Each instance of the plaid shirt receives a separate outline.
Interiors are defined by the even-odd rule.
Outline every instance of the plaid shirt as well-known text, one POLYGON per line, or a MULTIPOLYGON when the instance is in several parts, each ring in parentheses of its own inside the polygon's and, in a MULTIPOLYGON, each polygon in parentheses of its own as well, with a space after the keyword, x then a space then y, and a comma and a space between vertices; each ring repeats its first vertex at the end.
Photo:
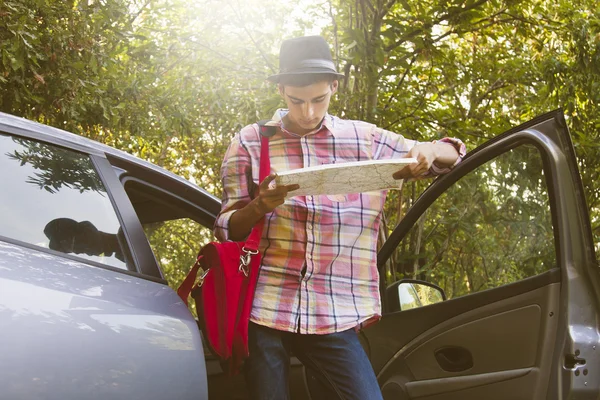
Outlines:
MULTIPOLYGON (((369 192, 337 196, 297 196, 286 199, 285 203, 266 215, 261 244, 262 264, 256 290, 251 317, 252 322, 279 330, 307 334, 324 334, 343 331, 380 317, 381 311, 376 253, 379 223, 387 192, 369 192)), ((318 129, 301 137, 284 129, 281 120, 287 110, 278 110, 272 122, 280 127, 269 142, 271 171, 277 172, 318 165, 374 159, 402 158, 417 142, 364 122, 345 120, 327 115, 318 129)), ((229 219, 238 207, 251 201, 258 184, 260 146, 259 127, 255 124, 243 128, 233 139, 224 158, 221 171, 224 191, 221 212, 215 223, 215 234, 220 241, 229 240, 228 228, 229 219)), ((465 146, 458 139, 441 139, 454 145, 459 151, 459 162, 465 152, 465 146)), ((439 174, 449 171, 437 169, 434 165, 428 174, 439 174)))

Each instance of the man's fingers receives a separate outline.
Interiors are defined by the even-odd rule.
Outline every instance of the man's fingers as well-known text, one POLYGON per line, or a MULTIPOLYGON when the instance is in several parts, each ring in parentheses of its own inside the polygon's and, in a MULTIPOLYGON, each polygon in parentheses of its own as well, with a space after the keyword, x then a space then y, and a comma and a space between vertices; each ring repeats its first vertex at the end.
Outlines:
POLYGON ((264 190, 263 195, 266 197, 283 197, 289 192, 295 190, 299 188, 299 185, 295 184, 294 185, 280 186, 272 188, 273 189, 264 190))
POLYGON ((410 175, 410 166, 407 166, 405 167, 393 174, 393 178, 396 179, 404 179, 409 177, 410 175))
POLYGON ((270 183, 276 179, 277 175, 276 173, 272 173, 269 175, 260 183, 259 188, 265 190, 269 188, 270 183))
POLYGON ((428 164, 425 160, 425 162, 419 162, 409 165, 405 167, 393 174, 393 179, 405 179, 419 176, 426 172, 429 168, 428 164))
POLYGON ((419 163, 412 165, 411 168, 414 173, 424 170, 427 166, 427 163, 425 162, 419 162, 419 163))
POLYGON ((409 178, 418 177, 426 173, 430 168, 432 164, 432 154, 430 150, 422 144, 414 147, 406 154, 406 157, 411 157, 416 159, 417 161, 405 167, 399 171, 393 174, 393 179, 405 179, 409 178))
POLYGON ((259 187, 264 190, 270 189, 270 193, 271 192, 277 193, 285 191, 285 193, 295 190, 299 189, 300 186, 297 184, 288 185, 284 186, 275 186, 271 184, 277 177, 277 173, 272 173, 265 178, 259 187), (273 186, 272 189, 269 187, 273 186))
POLYGON ((428 169, 427 164, 425 163, 420 163, 411 171, 412 173, 412 177, 417 177, 421 175, 427 171, 428 169))

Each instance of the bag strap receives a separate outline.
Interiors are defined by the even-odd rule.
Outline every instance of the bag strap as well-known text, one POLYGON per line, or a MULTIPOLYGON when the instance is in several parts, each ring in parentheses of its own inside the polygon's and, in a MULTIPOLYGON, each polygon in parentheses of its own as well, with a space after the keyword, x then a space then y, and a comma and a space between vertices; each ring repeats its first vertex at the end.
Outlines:
MULTIPOLYGON (((265 178, 270 175, 269 137, 273 136, 276 132, 276 127, 265 125, 269 120, 258 121, 261 146, 259 172, 259 182, 262 183, 265 178)), ((254 226, 245 244, 244 248, 247 254, 251 255, 258 254, 258 249, 264 226, 264 216, 254 226)))
MULTIPOLYGON (((268 120, 263 120, 258 122, 261 142, 261 150, 259 172, 259 181, 262 182, 270 173, 269 142, 269 137, 273 136, 276 132, 276 127, 264 125, 268 120)), ((251 256, 258 254, 258 248, 262 234, 264 223, 264 216, 256 224, 253 228, 247 241, 243 249, 244 253, 243 260, 244 267, 249 266, 251 256)), ((202 257, 199 253, 194 264, 186 277, 177 290, 177 293, 184 303, 188 306, 188 298, 195 284, 202 257)), ((208 271, 207 269, 200 278, 201 283, 208 272, 208 271)), ((245 269, 244 274, 248 273, 245 269)))

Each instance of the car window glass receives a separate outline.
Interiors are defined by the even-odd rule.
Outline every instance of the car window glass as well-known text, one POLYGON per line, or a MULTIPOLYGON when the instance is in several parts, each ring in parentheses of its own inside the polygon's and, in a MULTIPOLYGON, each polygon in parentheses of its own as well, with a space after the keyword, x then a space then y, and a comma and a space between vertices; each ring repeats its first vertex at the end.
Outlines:
POLYGON ((433 283, 444 289, 448 298, 458 297, 518 281, 541 273, 556 267, 556 257, 550 207, 540 153, 534 146, 524 145, 505 153, 474 170, 459 180, 435 201, 406 235, 387 264, 386 276, 388 284, 403 278, 419 279, 433 283))
POLYGON ((177 289, 186 276, 197 257, 198 252, 203 245, 213 240, 212 230, 199 224, 195 221, 187 218, 178 218, 180 219, 143 224, 144 230, 164 277, 173 289, 177 289))
POLYGON ((0 225, 0 235, 9 238, 58 251, 119 268, 127 268, 120 243, 122 238, 119 222, 105 188, 88 155, 26 139, 0 134, 0 171, 3 186, 0 196, 0 213, 2 221, 0 225))

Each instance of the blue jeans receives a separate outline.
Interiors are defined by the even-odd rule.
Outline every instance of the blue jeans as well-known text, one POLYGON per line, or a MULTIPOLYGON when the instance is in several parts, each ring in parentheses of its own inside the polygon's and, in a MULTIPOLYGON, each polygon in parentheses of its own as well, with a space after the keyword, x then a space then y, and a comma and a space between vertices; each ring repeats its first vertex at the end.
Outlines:
POLYGON ((324 335, 309 335, 279 331, 252 323, 249 327, 249 347, 250 355, 245 364, 245 376, 250 398, 254 400, 286 400, 290 398, 288 384, 290 364, 290 351, 309 369, 320 382, 316 391, 311 387, 311 396, 331 400, 381 400, 382 396, 377 380, 369 360, 361 345, 356 332, 352 329, 342 332, 324 335))

